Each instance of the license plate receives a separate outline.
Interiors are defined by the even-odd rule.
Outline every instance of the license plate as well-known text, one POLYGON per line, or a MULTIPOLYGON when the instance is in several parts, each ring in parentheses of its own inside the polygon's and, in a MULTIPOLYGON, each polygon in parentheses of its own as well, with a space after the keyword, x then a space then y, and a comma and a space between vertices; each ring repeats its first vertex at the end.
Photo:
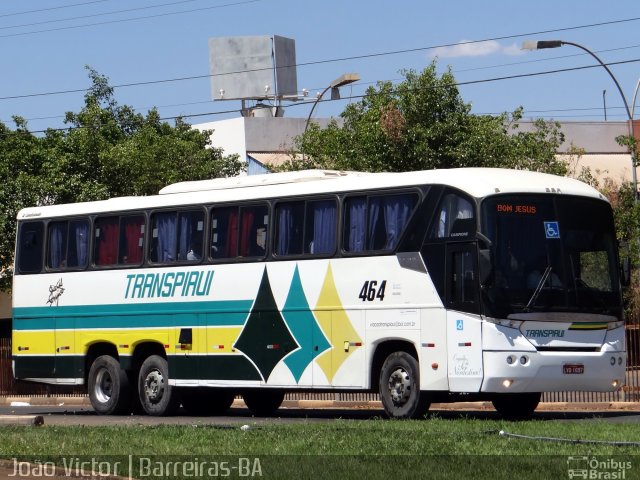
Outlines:
POLYGON ((563 373, 566 374, 583 374, 584 372, 584 365, 582 364, 564 364, 563 367, 563 373))

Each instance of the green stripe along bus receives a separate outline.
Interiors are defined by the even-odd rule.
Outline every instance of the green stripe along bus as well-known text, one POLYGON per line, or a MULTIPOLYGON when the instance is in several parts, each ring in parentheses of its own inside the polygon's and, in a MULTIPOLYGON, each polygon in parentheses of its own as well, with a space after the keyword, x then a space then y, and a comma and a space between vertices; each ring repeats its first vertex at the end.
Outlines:
POLYGON ((181 404, 190 413, 223 413, 240 394, 254 414, 269 414, 279 407, 287 391, 378 391, 388 417, 407 418, 423 416, 432 402, 487 399, 506 417, 528 416, 536 409, 542 391, 611 391, 621 387, 625 377, 626 353, 616 238, 610 204, 599 192, 576 180, 532 172, 497 169, 454 169, 400 173, 363 173, 314 170, 180 183, 166 187, 157 196, 116 198, 104 201, 26 208, 19 213, 13 293, 13 365, 15 378, 55 384, 86 385, 94 409, 101 414, 126 413, 140 405, 149 415, 173 415, 181 404))

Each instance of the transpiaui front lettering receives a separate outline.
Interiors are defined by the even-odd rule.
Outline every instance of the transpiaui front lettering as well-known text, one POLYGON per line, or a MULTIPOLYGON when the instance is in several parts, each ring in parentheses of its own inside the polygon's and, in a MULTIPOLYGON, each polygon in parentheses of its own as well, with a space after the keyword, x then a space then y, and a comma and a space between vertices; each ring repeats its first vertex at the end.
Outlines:
POLYGON ((208 296, 210 292, 214 271, 195 270, 193 271, 186 271, 155 273, 137 274, 130 274, 126 276, 127 280, 125 294, 125 299, 132 298, 159 298, 199 296, 208 296))

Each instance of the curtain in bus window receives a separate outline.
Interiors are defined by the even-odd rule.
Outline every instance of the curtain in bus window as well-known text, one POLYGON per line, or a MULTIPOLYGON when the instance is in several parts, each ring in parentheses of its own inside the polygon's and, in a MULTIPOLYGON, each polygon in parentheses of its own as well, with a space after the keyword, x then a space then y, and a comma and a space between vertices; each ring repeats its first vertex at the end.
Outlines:
POLYGON ((348 236, 346 244, 347 250, 351 252, 360 252, 364 250, 365 246, 366 211, 366 197, 361 197, 359 198, 353 198, 348 201, 349 224, 347 228, 348 236))
POLYGON ((336 223, 336 206, 334 201, 330 200, 327 201, 313 202, 309 205, 312 210, 313 226, 313 233, 311 237, 311 241, 308 245, 308 249, 306 253, 319 254, 323 254, 332 253, 335 249, 336 223))
POLYGON ((200 260, 202 255, 203 227, 203 214, 198 210, 193 212, 184 212, 179 215, 179 241, 178 250, 179 254, 178 258, 182 261, 196 261, 200 260))
POLYGON ((290 249, 294 232, 293 204, 281 204, 278 208, 277 238, 276 251, 276 255, 286 255, 292 253, 290 249))
POLYGON ((227 242, 225 250, 225 256, 228 258, 232 258, 237 256, 238 229, 238 213, 237 209, 229 211, 227 226, 227 242))
POLYGON ((190 249, 190 244, 192 232, 192 224, 190 216, 187 214, 179 214, 179 224, 178 247, 178 259, 182 261, 186 260, 188 253, 190 249))
POLYGON ((254 247, 252 246, 256 241, 256 236, 257 230, 254 226, 254 212, 248 209, 243 209, 241 218, 240 247, 239 256, 251 256, 251 252, 254 247))
POLYGON ((369 203, 367 237, 367 249, 372 250, 380 249, 382 246, 380 242, 379 229, 379 223, 380 220, 382 197, 375 197, 370 199, 369 203))
POLYGON ((176 225, 177 221, 175 213, 163 213, 156 215, 157 245, 157 261, 161 263, 172 262, 176 261, 177 245, 177 236, 176 225))
POLYGON ((396 247, 399 237, 408 221, 415 199, 414 195, 401 195, 397 196, 384 198, 384 217, 386 233, 386 242, 384 249, 390 250, 396 247))
POLYGON ((66 267, 66 244, 67 222, 56 222, 49 225, 49 267, 55 269, 66 267))
POLYGON ((122 251, 121 256, 121 263, 126 264, 138 264, 142 262, 143 248, 144 224, 144 217, 135 216, 137 217, 128 217, 123 219, 122 232, 122 237, 121 247, 122 251))
POLYGON ((86 267, 88 262, 88 248, 89 226, 88 222, 84 220, 70 222, 68 254, 67 262, 69 267, 86 267))
POLYGON ((109 218, 107 219, 99 219, 96 223, 96 236, 95 259, 95 263, 98 265, 112 265, 117 263, 117 257, 119 233, 119 227, 118 218, 109 218))
POLYGON ((212 210, 211 217, 211 243, 210 250, 212 258, 232 258, 236 256, 237 228, 237 208, 233 207, 226 207, 212 210))
POLYGON ((278 206, 277 214, 278 218, 276 253, 279 255, 290 255, 303 253, 304 207, 304 202, 296 202, 294 203, 282 204, 278 206))

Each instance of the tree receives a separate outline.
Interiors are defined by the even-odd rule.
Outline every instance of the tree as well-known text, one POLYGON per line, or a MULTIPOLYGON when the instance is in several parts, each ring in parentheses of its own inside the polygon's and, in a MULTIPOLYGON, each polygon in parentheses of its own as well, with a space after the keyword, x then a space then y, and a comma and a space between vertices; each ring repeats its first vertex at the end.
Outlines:
POLYGON ((26 122, 20 118, 13 118, 17 128, 11 130, 0 122, 0 227, 2 235, 0 239, 0 289, 10 290, 17 211, 27 206, 99 200, 115 196, 156 194, 160 188, 170 183, 237 175, 243 167, 237 155, 224 157, 221 149, 211 148, 211 131, 198 131, 179 118, 173 126, 161 120, 155 108, 148 112, 146 116, 135 112, 130 106, 118 106, 106 77, 87 66, 92 85, 87 91, 83 108, 78 113, 66 112, 65 122, 71 127, 68 131, 49 130, 42 136, 36 136, 29 132, 26 122))
POLYGON ((161 187, 174 182, 237 175, 242 167, 237 155, 223 157, 221 149, 211 147, 211 131, 199 131, 191 128, 189 124, 180 119, 172 126, 161 120, 157 111, 153 109, 144 116, 137 113, 129 106, 119 106, 115 100, 107 79, 87 66, 93 86, 85 94, 85 105, 79 113, 67 112, 65 122, 75 127, 61 135, 55 131, 47 135, 54 146, 56 160, 52 177, 58 179, 53 195, 57 203, 126 195, 155 195, 161 187))
POLYGON ((506 167, 564 174, 566 170, 564 163, 555 158, 556 149, 564 140, 559 124, 541 121, 534 122, 534 130, 530 132, 518 131, 518 122, 522 117, 522 109, 496 116, 470 114, 471 106, 463 101, 450 70, 438 77, 434 61, 421 74, 411 70, 403 72, 404 79, 397 87, 388 82, 378 82, 377 87, 370 87, 361 101, 348 105, 341 115, 343 124, 333 121, 324 130, 312 123, 307 131, 296 139, 296 149, 303 154, 301 159, 293 156, 283 169, 321 168, 372 171, 405 171, 440 168, 484 166, 489 167, 506 167))
POLYGON ((25 120, 19 117, 14 117, 15 130, 10 130, 7 126, 0 122, 0 289, 6 290, 10 284, 15 246, 16 213, 24 206, 42 203, 46 197, 46 189, 43 184, 42 165, 46 162, 47 154, 41 140, 29 133, 27 129, 25 120))

